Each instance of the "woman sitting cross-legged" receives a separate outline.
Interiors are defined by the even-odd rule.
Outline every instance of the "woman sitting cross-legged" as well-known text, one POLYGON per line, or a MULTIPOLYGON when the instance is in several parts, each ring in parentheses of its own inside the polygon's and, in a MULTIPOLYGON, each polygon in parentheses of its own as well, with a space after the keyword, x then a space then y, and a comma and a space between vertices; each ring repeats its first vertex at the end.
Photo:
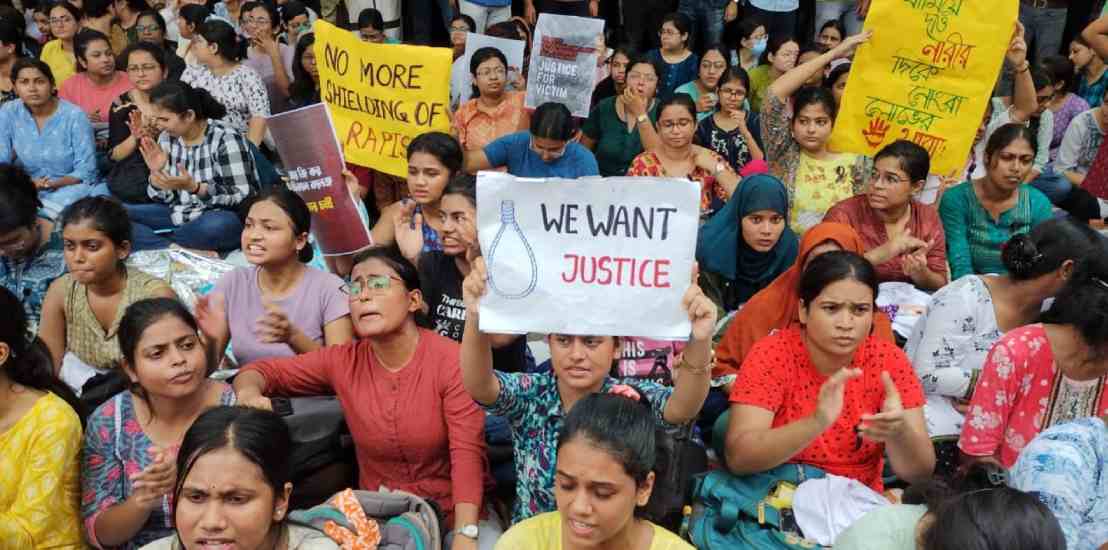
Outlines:
POLYGON ((834 250, 812 260, 800 280, 799 325, 762 338, 748 354, 732 390, 725 454, 727 467, 738 475, 764 472, 786 463, 806 464, 860 482, 877 491, 883 490, 882 470, 886 454, 894 474, 911 484, 929 479, 935 466, 935 455, 925 427, 922 389, 905 354, 891 343, 880 341, 871 334, 878 283, 873 266, 862 255, 834 250))

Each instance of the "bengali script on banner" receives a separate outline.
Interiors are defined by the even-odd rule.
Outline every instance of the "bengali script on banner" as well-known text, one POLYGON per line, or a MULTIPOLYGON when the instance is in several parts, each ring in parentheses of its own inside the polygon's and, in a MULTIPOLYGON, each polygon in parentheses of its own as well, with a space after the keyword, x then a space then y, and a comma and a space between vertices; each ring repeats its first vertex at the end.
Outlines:
POLYGON ((963 168, 994 86, 1013 32, 1018 10, 1018 0, 995 0, 974 2, 969 0, 887 0, 872 3, 864 26, 875 31, 869 42, 857 50, 831 140, 831 149, 873 155, 884 146, 898 139, 907 139, 927 149, 931 156, 931 173, 950 174, 963 168))
POLYGON ((397 176, 407 176, 406 150, 410 140, 421 134, 433 131, 449 132, 451 123, 449 108, 449 75, 451 71, 452 54, 450 49, 394 44, 373 44, 364 42, 352 33, 320 20, 313 23, 316 41, 314 46, 320 78, 322 100, 328 105, 346 158, 351 162, 397 176))

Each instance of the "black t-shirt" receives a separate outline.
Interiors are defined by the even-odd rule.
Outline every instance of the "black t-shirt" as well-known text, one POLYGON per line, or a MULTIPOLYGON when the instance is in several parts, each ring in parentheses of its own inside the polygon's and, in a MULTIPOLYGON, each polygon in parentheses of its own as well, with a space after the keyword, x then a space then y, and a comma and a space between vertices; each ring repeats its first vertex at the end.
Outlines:
MULTIPOLYGON (((125 203, 146 203, 151 202, 147 194, 149 170, 137 146, 130 155, 120 160, 112 162, 107 178, 107 184, 112 194, 125 203)), ((131 134, 128 124, 130 112, 138 108, 130 99, 129 92, 125 92, 111 104, 109 116, 109 149, 114 148, 129 138, 131 134)))
MULTIPOLYGON (((434 332, 461 343, 466 319, 466 310, 462 296, 462 282, 464 278, 458 268, 454 258, 439 251, 423 252, 420 258, 419 267, 423 296, 428 306, 428 313, 434 332)), ((519 372, 526 369, 526 338, 522 334, 511 345, 493 350, 493 363, 495 369, 504 372, 519 372)))

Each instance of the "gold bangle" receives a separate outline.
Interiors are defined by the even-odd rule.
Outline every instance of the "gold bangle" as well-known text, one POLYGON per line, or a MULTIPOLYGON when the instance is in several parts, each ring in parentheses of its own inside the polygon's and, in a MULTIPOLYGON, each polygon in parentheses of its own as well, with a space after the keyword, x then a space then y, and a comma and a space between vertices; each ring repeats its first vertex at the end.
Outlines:
POLYGON ((711 357, 705 365, 701 366, 696 366, 689 364, 683 355, 681 361, 676 366, 675 370, 679 370, 692 373, 692 374, 703 375, 709 374, 713 365, 711 357))

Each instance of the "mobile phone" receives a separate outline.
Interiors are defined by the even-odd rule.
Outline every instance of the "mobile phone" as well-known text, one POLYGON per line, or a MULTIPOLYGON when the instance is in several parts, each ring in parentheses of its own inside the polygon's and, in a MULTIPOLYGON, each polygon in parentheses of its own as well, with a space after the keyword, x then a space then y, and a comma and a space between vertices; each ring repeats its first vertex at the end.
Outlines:
POLYGON ((280 416, 290 416, 294 413, 290 398, 276 397, 271 399, 271 403, 273 411, 280 416))

